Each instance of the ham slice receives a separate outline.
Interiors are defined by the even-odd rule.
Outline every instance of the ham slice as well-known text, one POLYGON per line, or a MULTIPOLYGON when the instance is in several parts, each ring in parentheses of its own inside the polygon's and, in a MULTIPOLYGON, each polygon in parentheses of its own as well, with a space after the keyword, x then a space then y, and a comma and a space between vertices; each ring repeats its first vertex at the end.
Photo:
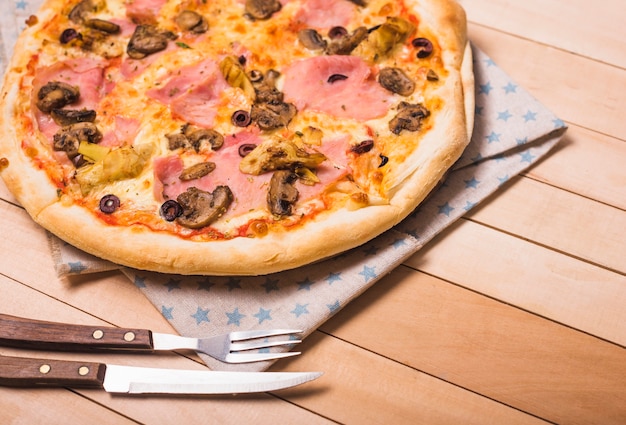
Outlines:
POLYGON ((342 118, 350 118, 360 121, 364 121, 384 116, 388 111, 393 95, 379 85, 373 76, 370 67, 360 57, 335 55, 336 56, 319 56, 302 60, 295 62, 282 72, 285 76, 283 90, 286 100, 295 104, 299 111, 307 109, 328 114, 342 118), (332 76, 342 76, 339 78, 328 79, 332 76))
POLYGON ((147 95, 153 99, 170 106, 173 115, 190 123, 209 128, 213 126, 217 113, 217 109, 222 92, 229 87, 221 73, 217 64, 211 58, 194 65, 184 67, 161 88, 148 91, 147 95))
POLYGON ((156 22, 156 18, 160 10, 167 0, 126 0, 126 16, 136 23, 145 23, 152 24, 156 22))
MULTIPOLYGON (((107 64, 105 61, 85 58, 58 62, 48 67, 37 70, 33 82, 34 89, 33 92, 34 97, 38 93, 39 89, 49 82, 54 81, 64 82, 79 88, 80 96, 77 102, 67 106, 67 108, 76 109, 88 109, 95 110, 105 93, 105 86, 104 71, 107 64)), ((33 99, 33 107, 37 120, 39 130, 50 139, 58 131, 59 127, 51 118, 48 114, 42 113, 35 105, 35 99, 33 99)))
POLYGON ((296 20, 305 24, 306 26, 321 29, 329 29, 335 26, 348 26, 356 11, 356 6, 348 0, 306 0, 296 14, 296 20))

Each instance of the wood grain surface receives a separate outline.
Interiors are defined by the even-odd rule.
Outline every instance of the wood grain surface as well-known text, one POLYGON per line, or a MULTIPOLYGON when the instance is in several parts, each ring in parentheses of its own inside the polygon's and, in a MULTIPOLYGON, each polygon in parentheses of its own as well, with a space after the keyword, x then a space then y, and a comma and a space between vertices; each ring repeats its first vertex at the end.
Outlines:
MULTIPOLYGON (((275 363, 273 371, 324 370, 324 377, 303 386, 268 394, 217 397, 117 397, 98 390, 0 388, 0 424, 19 424, 253 424, 626 424, 626 118, 626 12, 622 0, 461 0, 468 14, 470 39, 514 79, 570 126, 559 147, 522 175, 510 180, 502 189, 430 242, 427 246, 355 300, 304 341, 301 356, 275 363)), ((0 183, 0 250, 0 313, 86 325, 109 325, 173 333, 166 320, 121 273, 112 272, 66 280, 56 278, 45 232, 35 224, 0 183)), ((171 353, 148 355, 46 352, 0 347, 0 355, 71 359, 132 365, 205 369, 198 358, 171 353)))

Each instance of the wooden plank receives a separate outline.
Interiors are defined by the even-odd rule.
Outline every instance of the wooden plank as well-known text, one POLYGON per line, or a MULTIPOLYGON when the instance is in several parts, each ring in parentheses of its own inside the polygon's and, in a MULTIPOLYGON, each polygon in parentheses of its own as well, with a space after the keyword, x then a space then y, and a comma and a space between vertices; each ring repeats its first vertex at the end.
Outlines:
MULTIPOLYGON (((623 257, 626 252, 626 239, 623 234, 626 227, 626 215, 623 210, 606 205, 525 177, 517 177, 510 181, 485 203, 470 211, 467 218, 552 248, 622 273, 626 274, 626 264, 623 257)), ((626 185, 622 193, 626 198, 626 185)))
POLYGON ((626 174, 624 170, 624 158, 626 158, 626 144, 621 140, 609 137, 577 126, 571 125, 561 142, 552 152, 529 170, 526 174, 533 178, 615 207, 626 210, 626 174))
MULTIPOLYGON (((453 423, 482 425, 493 424, 545 424, 542 420, 479 395, 403 365, 407 359, 399 352, 393 361, 326 335, 317 332, 307 338, 301 347, 306 354, 282 363, 279 370, 307 370, 323 368, 325 375, 317 381, 311 383, 310 390, 325 396, 303 400, 303 406, 342 423, 353 424, 418 424, 441 425, 453 423)), ((394 329, 393 334, 400 340, 409 339, 413 336, 398 334, 394 329)), ((389 328, 384 339, 389 340, 389 328)))
POLYGON ((97 423, 111 425, 124 425, 136 424, 136 422, 106 408, 90 401, 68 390, 62 389, 41 388, 35 391, 26 389, 0 387, 0 424, 27 425, 39 424, 54 425, 85 424, 94 423, 94 418, 97 418, 97 423))
POLYGON ((337 337, 381 354, 429 374, 549 421, 572 424, 623 424, 626 419, 626 351, 622 348, 440 280, 401 266, 348 306, 321 328, 337 337))
POLYGON ((405 263, 411 267, 512 305, 623 346, 626 346, 626 309, 626 276, 578 260, 569 256, 486 227, 476 223, 462 219, 434 239, 405 263))
POLYGON ((583 0, 572 0, 565 3, 561 0, 528 0, 522 1, 460 0, 459 3, 465 8, 470 21, 507 33, 532 40, 540 44, 545 44, 626 69, 626 40, 624 36, 624 5, 622 0, 604 0, 600 3, 583 0))
POLYGON ((623 112, 626 108, 626 96, 617 88, 626 86, 626 74, 622 69, 589 60, 575 55, 538 44, 477 25, 470 25, 469 29, 472 42, 487 54, 520 85, 526 89, 564 120, 623 140, 626 130, 626 122, 623 118, 623 112))

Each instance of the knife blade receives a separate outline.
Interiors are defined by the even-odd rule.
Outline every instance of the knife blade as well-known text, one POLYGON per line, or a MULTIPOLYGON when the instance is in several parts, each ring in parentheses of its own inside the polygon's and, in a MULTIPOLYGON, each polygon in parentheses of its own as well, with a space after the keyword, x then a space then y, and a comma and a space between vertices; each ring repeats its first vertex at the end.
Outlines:
POLYGON ((0 356, 0 385, 18 387, 51 386, 77 388, 99 388, 112 393, 137 394, 231 394, 273 391, 296 386, 315 379, 323 374, 319 372, 245 372, 201 371, 177 369, 165 369, 114 365, 102 363, 0 356))

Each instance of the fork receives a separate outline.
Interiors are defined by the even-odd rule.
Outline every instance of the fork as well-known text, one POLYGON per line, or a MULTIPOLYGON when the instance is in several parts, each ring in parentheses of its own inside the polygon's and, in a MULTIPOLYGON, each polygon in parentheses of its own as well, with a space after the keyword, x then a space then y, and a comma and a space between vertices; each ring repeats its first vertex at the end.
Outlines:
POLYGON ((125 350, 155 352, 153 351, 192 350, 206 354, 225 363, 243 363, 274 360, 297 355, 301 352, 269 352, 270 347, 290 346, 301 342, 300 338, 294 340, 293 335, 302 333, 302 330, 286 329, 236 331, 221 335, 205 338, 196 338, 153 332, 146 329, 128 329, 104 326, 78 325, 29 319, 4 314, 0 314, 0 345, 32 349, 45 349, 73 351, 125 350), (279 339, 273 338, 290 335, 289 339, 279 339))

